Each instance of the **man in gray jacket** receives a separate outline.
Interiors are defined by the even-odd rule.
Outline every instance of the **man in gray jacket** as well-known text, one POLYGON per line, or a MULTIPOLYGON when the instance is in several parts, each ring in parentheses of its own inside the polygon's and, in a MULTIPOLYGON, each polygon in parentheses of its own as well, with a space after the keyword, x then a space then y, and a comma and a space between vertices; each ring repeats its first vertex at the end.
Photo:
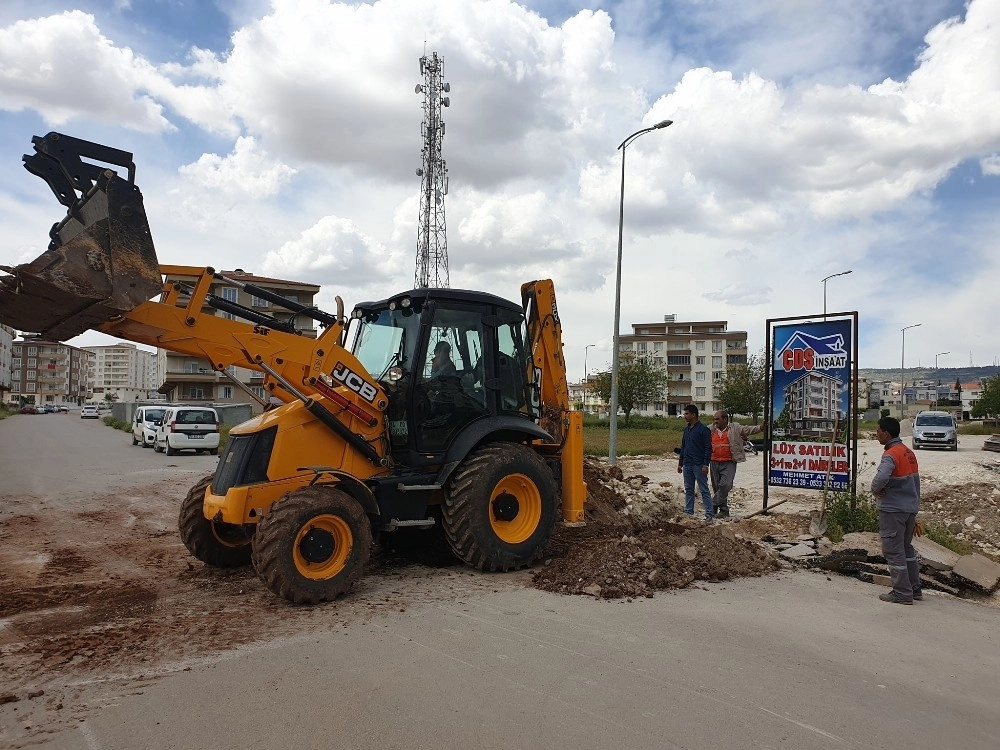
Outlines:
POLYGON ((900 423, 895 418, 885 417, 879 420, 875 436, 884 447, 883 456, 871 484, 871 491, 876 500, 883 554, 889 567, 893 590, 880 595, 881 601, 909 605, 922 598, 918 561, 912 542, 920 500, 920 483, 916 455, 899 439, 900 423))
POLYGON ((724 518, 729 517, 728 496, 734 484, 737 468, 737 464, 746 461, 744 443, 749 435, 763 431, 764 425, 741 425, 735 422, 730 422, 728 412, 720 410, 714 413, 712 435, 712 455, 710 465, 710 476, 714 491, 713 498, 714 516, 724 518))

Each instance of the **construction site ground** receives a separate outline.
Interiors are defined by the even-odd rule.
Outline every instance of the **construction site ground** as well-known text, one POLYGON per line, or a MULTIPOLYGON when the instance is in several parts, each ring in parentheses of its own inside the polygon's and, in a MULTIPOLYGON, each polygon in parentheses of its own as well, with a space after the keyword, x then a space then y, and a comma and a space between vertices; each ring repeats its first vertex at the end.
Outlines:
MULTIPOLYGON (((772 513, 739 520, 762 506, 761 455, 741 466, 731 503, 734 519, 706 526, 681 515, 680 479, 673 456, 620 459, 621 480, 602 460, 587 459, 588 523, 584 528, 556 528, 545 557, 533 570, 510 574, 484 574, 456 562, 438 534, 419 532, 386 536, 354 592, 336 602, 314 607, 296 607, 270 593, 249 569, 213 570, 192 559, 179 540, 176 525, 179 503, 189 487, 215 468, 215 457, 187 455, 168 457, 130 445, 129 435, 71 415, 19 416, 0 421, 5 480, 0 491, 0 719, 0 746, 25 747, 82 719, 87 709, 88 686, 117 679, 146 680, 202 659, 266 641, 343 628, 431 602, 457 602, 507 589, 533 587, 563 595, 580 595, 627 601, 656 596, 659 591, 776 572, 782 565, 758 541, 769 533, 793 537, 807 531, 810 513, 819 508, 819 494, 772 488, 769 501, 788 500, 772 513), (39 459, 43 449, 60 458, 49 465, 39 459)), ((982 437, 965 437, 958 453, 919 451, 927 519, 951 526, 971 541, 1000 547, 999 455, 981 451, 982 437)), ((864 461, 877 460, 881 447, 866 439, 859 448, 864 461)), ((874 470, 862 467, 862 482, 869 482, 874 470)))

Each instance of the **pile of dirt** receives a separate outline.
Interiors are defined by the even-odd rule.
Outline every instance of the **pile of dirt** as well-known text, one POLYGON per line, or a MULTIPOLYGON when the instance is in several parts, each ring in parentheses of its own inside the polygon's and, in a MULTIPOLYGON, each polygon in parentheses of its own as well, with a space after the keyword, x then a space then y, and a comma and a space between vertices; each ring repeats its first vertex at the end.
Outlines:
POLYGON ((764 575, 781 567, 769 550, 737 533, 732 523, 704 524, 684 516, 673 502, 669 482, 655 487, 643 476, 625 478, 617 467, 608 468, 595 460, 587 459, 584 469, 588 490, 586 511, 588 524, 583 527, 556 527, 549 545, 545 565, 532 573, 533 584, 540 589, 558 593, 591 595, 600 598, 621 598, 652 597, 656 590, 683 588, 698 580, 719 581, 739 577, 764 575))

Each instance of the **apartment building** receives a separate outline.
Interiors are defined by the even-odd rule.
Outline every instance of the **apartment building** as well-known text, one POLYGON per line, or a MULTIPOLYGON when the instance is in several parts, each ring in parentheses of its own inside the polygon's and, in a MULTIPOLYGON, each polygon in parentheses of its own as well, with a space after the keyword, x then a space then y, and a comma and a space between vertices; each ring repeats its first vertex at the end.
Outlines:
POLYGON ((134 344, 124 342, 112 345, 90 346, 82 348, 94 354, 93 399, 97 401, 108 400, 126 402, 134 402, 148 399, 155 395, 159 384, 156 380, 156 357, 155 353, 140 349, 134 344))
MULTIPOLYGON (((156 367, 159 392, 172 402, 200 404, 212 403, 221 405, 247 403, 251 404, 255 413, 259 413, 263 407, 243 389, 245 388, 266 401, 263 373, 236 366, 227 367, 227 371, 240 385, 213 369, 208 361, 160 349, 157 353, 156 367)), ((295 314, 222 279, 215 279, 210 289, 211 294, 226 301, 233 302, 285 322, 292 322, 296 330, 315 339, 317 332, 314 321, 307 317, 295 314)), ((320 287, 314 284, 257 276, 241 268, 230 271, 221 271, 220 275, 243 284, 250 284, 275 293, 293 302, 311 307, 320 287)), ((232 319, 238 319, 235 315, 205 307, 202 312, 232 319)), ((191 283, 193 279, 170 276, 167 280, 191 283)))
POLYGON ((0 324, 0 402, 6 403, 11 392, 12 374, 11 364, 13 343, 15 332, 12 328, 0 324))
POLYGON ((685 404, 694 403, 703 412, 713 412, 721 407, 717 400, 721 383, 725 376, 727 365, 747 364, 747 333, 743 331, 728 331, 728 321, 679 321, 672 313, 664 316, 663 322, 632 324, 632 333, 619 335, 619 346, 622 353, 651 359, 654 365, 664 368, 668 377, 668 388, 661 398, 638 409, 636 413, 648 415, 680 415, 685 404))
POLYGON ((787 428, 794 434, 823 433, 830 432, 838 422, 846 418, 842 406, 842 395, 847 385, 836 378, 817 372, 807 372, 783 388, 783 401, 788 420, 787 428))
POLYGON ((9 401, 16 403, 26 403, 58 405, 79 405, 93 398, 92 387, 95 355, 90 351, 59 342, 32 337, 13 342, 11 363, 12 379, 9 401))

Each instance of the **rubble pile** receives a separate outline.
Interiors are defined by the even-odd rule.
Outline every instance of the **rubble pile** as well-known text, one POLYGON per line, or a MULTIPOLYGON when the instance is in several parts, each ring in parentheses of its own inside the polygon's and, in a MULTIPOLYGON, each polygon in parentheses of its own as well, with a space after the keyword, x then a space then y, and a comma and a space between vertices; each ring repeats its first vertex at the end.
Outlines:
POLYGON ((540 589, 559 593, 588 595, 606 599, 650 597, 658 590, 682 588, 696 581, 719 581, 739 577, 764 575, 781 567, 773 553, 758 543, 742 537, 733 524, 721 522, 707 526, 684 515, 674 501, 674 494, 669 483, 654 485, 644 476, 624 477, 616 466, 609 469, 591 458, 585 461, 585 478, 588 488, 587 525, 579 528, 557 526, 548 548, 549 559, 533 573, 533 584, 540 589))
MULTIPOLYGON (((852 576, 866 582, 891 587, 888 565, 881 553, 879 535, 873 532, 859 532, 846 535, 841 543, 834 545, 827 539, 802 535, 794 539, 771 535, 763 538, 782 558, 805 567, 852 576)), ((924 536, 914 538, 914 546, 921 560, 921 580, 924 589, 941 591, 955 596, 972 597, 991 594, 1000 589, 1000 564, 978 553, 959 555, 924 536)))

